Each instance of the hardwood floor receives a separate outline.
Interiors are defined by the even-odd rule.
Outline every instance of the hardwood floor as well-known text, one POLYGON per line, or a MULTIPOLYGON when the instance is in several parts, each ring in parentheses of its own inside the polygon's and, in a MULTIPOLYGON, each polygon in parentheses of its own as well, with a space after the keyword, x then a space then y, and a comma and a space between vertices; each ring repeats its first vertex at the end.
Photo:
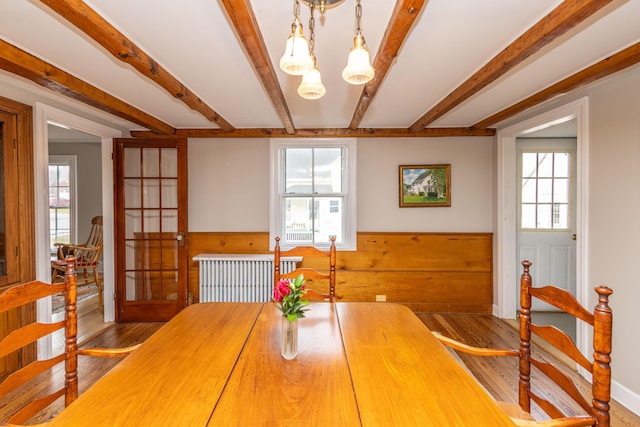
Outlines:
MULTIPOLYGON (((426 324, 428 328, 470 345, 481 347, 506 348, 518 349, 519 343, 518 329, 508 323, 490 315, 417 313, 418 317, 426 324)), ((518 373, 517 358, 503 357, 479 357, 461 353, 457 356, 492 396, 497 400, 517 403, 518 389, 518 373)), ((640 426, 640 417, 613 400, 611 405, 611 426, 615 427, 632 426, 640 426)), ((574 379, 581 391, 590 390, 590 385, 572 369, 561 363, 558 359, 533 342, 531 350, 543 358, 556 364, 564 373, 574 379)), ((550 380, 538 379, 533 371, 532 376, 532 386, 541 385, 543 390, 551 390, 555 386, 550 380)), ((538 419, 546 419, 545 414, 538 408, 533 408, 532 413, 538 419)), ((571 400, 567 398, 567 402, 561 401, 561 405, 571 407, 571 400)))
MULTIPOLYGON (((99 335, 105 330, 113 326, 114 322, 104 322, 103 317, 99 310, 98 299, 97 293, 96 294, 77 303, 78 326, 77 341, 80 346, 99 335)), ((64 334, 62 330, 53 335, 53 353, 63 352, 64 344, 64 334)), ((52 321, 61 321, 64 317, 64 310, 52 314, 52 321)))
MULTIPOLYGON (((517 348, 519 339, 516 330, 506 322, 488 315, 416 313, 430 329, 475 346, 517 348)), ((143 341, 159 328, 163 323, 142 323, 110 324, 99 326, 100 314, 95 303, 92 309, 82 311, 84 320, 84 331, 79 332, 90 340, 80 347, 118 347, 132 345, 143 341), (100 328, 101 332, 91 330, 90 324, 100 328)), ((491 358, 460 355, 459 359, 464 362, 469 370, 489 392, 498 400, 515 402, 517 398, 517 360, 513 358, 491 358)), ((13 413, 18 402, 32 399, 52 383, 64 380, 64 368, 58 367, 40 377, 11 395, 0 399, 0 423, 13 413)), ((114 359, 91 357, 80 357, 79 362, 79 374, 80 394, 118 363, 120 359, 114 359)), ((611 402, 612 427, 640 426, 640 418, 616 402, 611 402)), ((63 403, 61 399, 32 419, 32 423, 46 421, 63 409, 63 403)), ((545 353, 540 347, 533 345, 533 351, 545 353)), ((576 373, 567 368, 568 374, 578 377, 576 373)), ((588 388, 587 382, 581 379, 582 387, 588 388)), ((551 355, 545 354, 549 360, 557 360, 551 355)), ((81 319, 79 329, 83 328, 81 319)), ((534 410, 534 415, 541 415, 534 410)))

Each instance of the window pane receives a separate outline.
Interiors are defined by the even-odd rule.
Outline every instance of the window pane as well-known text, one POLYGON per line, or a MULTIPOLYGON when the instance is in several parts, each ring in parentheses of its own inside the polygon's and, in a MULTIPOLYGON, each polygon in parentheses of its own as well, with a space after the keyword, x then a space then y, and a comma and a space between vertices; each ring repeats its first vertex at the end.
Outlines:
POLYGON ((284 241, 292 243, 313 243, 313 219, 311 210, 312 202, 312 198, 285 198, 284 204, 285 216, 285 232, 284 241))
POLYGON ((162 208, 178 208, 177 185, 177 179, 163 179, 160 181, 162 186, 161 190, 162 204, 162 208))
POLYGON ((553 216, 554 214, 553 223, 553 229, 568 229, 569 226, 568 221, 569 215, 568 208, 568 204, 555 204, 553 208, 553 216))
POLYGON ((552 213, 551 204, 539 204, 537 207, 537 228, 541 228, 548 229, 552 228, 552 213))
POLYGON ((174 148, 160 150, 161 160, 161 173, 163 177, 177 177, 178 174, 177 169, 178 161, 177 159, 178 155, 178 151, 174 148))
POLYGON ((48 168, 49 180, 50 186, 53 185, 58 182, 57 173, 57 166, 53 165, 49 165, 48 168))
POLYGON ((552 179, 538 179, 538 203, 548 203, 552 202, 552 179))
POLYGON ((538 153, 538 177, 551 177, 553 172, 553 157, 552 153, 538 153))
POLYGON ((536 203, 536 179, 522 179, 522 191, 521 195, 522 199, 522 203, 536 203))
POLYGON ((124 179, 124 193, 125 205, 129 208, 141 208, 141 196, 142 192, 141 185, 141 181, 138 179, 124 179))
POLYGON ((527 228, 536 229, 536 204, 526 204, 521 207, 522 212, 521 213, 521 224, 522 228, 527 228))
POLYGON ((569 203, 569 180, 564 178, 554 179, 553 201, 557 203, 569 203))
POLYGON ((336 237, 336 243, 343 242, 343 231, 342 227, 343 221, 343 207, 342 198, 319 198, 315 198, 315 220, 314 235, 315 243, 328 243, 333 235, 336 237))
POLYGON ((569 153, 554 153, 554 177, 564 177, 569 178, 569 153))
POLYGON ((143 173, 145 177, 159 177, 159 149, 155 148, 143 148, 142 151, 142 163, 143 173))
POLYGON ((289 148, 285 150, 285 193, 308 194, 313 194, 312 179, 312 149, 299 149, 289 148))
POLYGON ((337 193, 342 192, 342 148, 316 148, 314 151, 314 171, 315 193, 337 193))
POLYGON ((160 208, 160 197, 159 180, 155 179, 144 179, 142 182, 143 207, 150 208, 160 208))
POLYGON ((125 176, 140 176, 140 155, 141 151, 137 148, 124 148, 124 172, 125 176))
POLYGON ((522 177, 526 178, 535 177, 537 168, 537 153, 522 153, 522 177))

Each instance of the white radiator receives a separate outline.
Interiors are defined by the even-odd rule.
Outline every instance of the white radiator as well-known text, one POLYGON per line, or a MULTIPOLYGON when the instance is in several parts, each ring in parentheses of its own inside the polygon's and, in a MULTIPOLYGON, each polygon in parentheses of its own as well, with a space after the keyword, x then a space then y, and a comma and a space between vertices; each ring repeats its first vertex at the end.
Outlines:
MULTIPOLYGON (((273 291, 273 255, 269 254, 259 255, 221 255, 201 254, 194 257, 194 260, 199 262, 199 302, 267 302, 271 300, 273 291)), ((302 257, 282 257, 280 270, 283 274, 296 268, 296 263, 302 260, 302 257)))

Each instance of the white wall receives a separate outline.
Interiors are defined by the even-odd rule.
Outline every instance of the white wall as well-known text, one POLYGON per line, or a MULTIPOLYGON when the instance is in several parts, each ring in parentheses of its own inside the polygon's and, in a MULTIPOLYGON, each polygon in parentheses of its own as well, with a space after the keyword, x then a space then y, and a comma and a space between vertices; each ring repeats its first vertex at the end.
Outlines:
MULTIPOLYGON (((640 412, 640 373, 637 363, 640 352, 640 335, 638 331, 638 311, 640 307, 640 285, 636 268, 640 249, 640 67, 594 88, 590 94, 590 177, 589 223, 588 278, 590 285, 607 284, 615 291, 610 300, 614 311, 613 332, 612 373, 615 380, 635 393, 635 409, 640 412)), ((592 304, 597 303, 593 297, 592 304)))
MULTIPOLYGON (((357 143, 357 231, 431 231, 492 232, 492 212, 493 138, 486 137, 448 138, 359 139, 357 143), (399 166, 413 164, 438 164, 451 163, 451 182, 452 206, 432 208, 399 208, 399 166)), ((190 139, 189 144, 189 230, 202 232, 211 231, 269 231, 269 139, 190 139)))
POLYGON ((269 232, 269 139, 190 139, 188 145, 188 192, 189 232, 223 231, 247 232, 252 231, 269 232))

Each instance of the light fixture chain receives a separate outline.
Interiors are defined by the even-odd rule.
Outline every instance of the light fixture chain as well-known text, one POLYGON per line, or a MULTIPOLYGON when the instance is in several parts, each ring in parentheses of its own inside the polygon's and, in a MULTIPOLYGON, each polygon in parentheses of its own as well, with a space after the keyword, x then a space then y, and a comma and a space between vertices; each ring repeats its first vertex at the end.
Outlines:
POLYGON ((309 45, 309 51, 310 55, 314 61, 314 66, 315 64, 314 48, 315 44, 315 21, 314 16, 315 4, 311 2, 310 7, 310 11, 309 28, 310 32, 309 45))
POLYGON ((294 0, 294 8, 293 8, 294 16, 297 20, 299 17, 300 11, 300 7, 299 0, 294 0))
POLYGON ((361 32, 361 28, 360 24, 362 15, 362 9, 360 0, 357 0, 356 7, 356 33, 360 34, 361 32))

